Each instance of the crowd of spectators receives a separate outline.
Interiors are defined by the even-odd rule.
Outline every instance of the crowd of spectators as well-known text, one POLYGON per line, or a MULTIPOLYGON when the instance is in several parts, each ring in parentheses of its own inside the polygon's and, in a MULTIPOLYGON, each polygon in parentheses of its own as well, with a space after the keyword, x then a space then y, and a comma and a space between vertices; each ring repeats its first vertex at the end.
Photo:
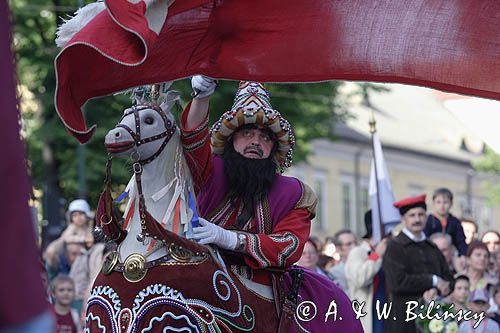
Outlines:
POLYGON ((297 264, 316 271, 330 279, 346 292, 353 301, 364 302, 365 316, 361 318, 365 332, 372 333, 399 331, 410 332, 417 331, 415 320, 407 326, 398 320, 384 329, 383 320, 379 320, 372 310, 377 300, 382 304, 396 300, 404 295, 403 300, 415 299, 426 304, 432 301, 453 305, 453 311, 465 311, 484 312, 486 316, 479 325, 471 331, 469 326, 474 326, 474 322, 459 321, 459 332, 498 332, 500 321, 500 234, 494 230, 486 230, 480 234, 476 223, 470 218, 459 219, 450 212, 453 202, 453 193, 444 187, 433 192, 432 207, 428 212, 424 196, 404 200, 400 202, 401 224, 381 240, 373 240, 372 234, 371 210, 365 213, 365 222, 366 232, 360 239, 349 229, 341 230, 322 242, 319 238, 311 237, 305 247, 303 255, 297 264), (399 233, 406 234, 398 238, 399 233))
MULTIPOLYGON (((297 264, 311 270, 331 280, 347 293, 353 301, 364 302, 365 316, 361 318, 366 333, 388 332, 404 324, 394 323, 389 329, 372 311, 377 301, 381 304, 398 299, 403 294, 405 300, 417 298, 419 302, 437 301, 454 305, 454 311, 483 311, 489 315, 481 324, 482 332, 497 332, 500 321, 500 234, 494 230, 487 230, 479 237, 478 225, 471 219, 460 220, 449 213, 453 203, 453 195, 448 189, 439 189, 432 195, 432 212, 426 212, 425 196, 400 201, 401 225, 380 240, 373 239, 371 211, 366 212, 364 220, 366 232, 360 239, 350 229, 343 229, 322 241, 316 237, 311 237, 306 243, 301 257, 297 264), (396 230, 405 235, 400 237, 396 230)), ((67 213, 68 224, 60 236, 48 245, 43 254, 43 265, 45 269, 42 278, 46 282, 48 299, 52 303, 58 329, 65 332, 80 332, 84 320, 86 299, 90 293, 90 288, 102 265, 104 255, 111 250, 110 246, 95 241, 92 232, 92 213, 87 201, 79 199, 70 203, 67 213)), ((469 332, 469 327, 462 321, 459 332, 469 332)), ((413 327, 403 330, 411 332, 413 327)))
POLYGON ((56 332, 81 332, 85 315, 85 305, 91 290, 92 283, 101 269, 105 254, 112 250, 111 245, 95 241, 92 231, 93 227, 93 214, 88 203, 82 199, 78 199, 71 202, 66 213, 67 225, 60 236, 49 244, 43 252, 42 267, 42 279, 47 289, 47 299, 52 304, 52 308, 56 321, 56 332))

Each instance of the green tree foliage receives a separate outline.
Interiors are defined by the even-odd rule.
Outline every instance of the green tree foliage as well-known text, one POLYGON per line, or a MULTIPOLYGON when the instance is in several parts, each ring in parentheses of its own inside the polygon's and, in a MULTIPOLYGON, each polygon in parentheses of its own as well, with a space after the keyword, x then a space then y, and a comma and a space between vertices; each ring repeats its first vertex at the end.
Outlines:
MULTIPOLYGON (((77 8, 77 1, 49 0, 12 0, 10 5, 14 27, 14 46, 20 90, 22 116, 33 186, 43 191, 44 209, 51 205, 60 205, 64 206, 64 202, 56 202, 60 196, 70 201, 81 195, 78 182, 78 142, 65 129, 54 108, 55 79, 54 60, 59 51, 54 42, 57 24, 61 23, 59 18, 74 12, 77 8)), ((103 185, 105 163, 107 156, 103 145, 105 133, 119 120, 122 108, 131 102, 128 97, 118 96, 89 102, 85 109, 88 124, 100 124, 91 142, 85 145, 85 159, 87 192, 82 194, 87 197, 94 208, 97 203, 98 197, 103 185)), ((127 183, 128 170, 123 161, 116 161, 113 170, 116 184, 127 183)))
MULTIPOLYGON (((500 177, 500 154, 495 153, 494 151, 489 148, 487 148, 484 156, 474 162, 473 163, 474 168, 478 171, 489 173, 500 177)), ((494 205, 500 204, 500 185, 488 182, 484 184, 484 185, 489 193, 488 198, 489 204, 494 205)))
MULTIPOLYGON (((44 195, 51 191, 70 200, 78 197, 78 142, 65 129, 54 108, 55 77, 53 61, 59 51, 54 42, 57 24, 61 23, 60 17, 73 13, 77 8, 78 0, 11 0, 10 4, 14 23, 14 44, 20 85, 26 89, 21 89, 24 127, 33 182, 35 187, 43 190, 44 195)), ((307 153, 307 144, 311 139, 319 137, 331 137, 334 121, 347 113, 338 102, 337 93, 340 82, 327 82, 310 84, 267 84, 273 106, 288 118, 294 129, 297 139, 296 161, 305 158, 307 153)), ((85 111, 87 125, 98 124, 97 130, 91 141, 85 145, 85 159, 87 192, 85 193, 94 209, 103 185, 105 163, 107 155, 103 146, 104 137, 107 131, 114 126, 121 116, 122 110, 130 105, 130 99, 123 95, 96 99, 86 104, 85 111)), ((211 123, 217 120, 220 114, 230 109, 237 86, 237 81, 223 81, 211 99, 211 123)), ((130 162, 114 160, 113 181, 117 193, 123 189, 131 174, 130 162)), ((185 103, 190 99, 190 81, 185 79, 174 83, 172 88, 181 91, 185 103)))
POLYGON ((489 172, 500 175, 500 154, 495 153, 494 151, 489 148, 487 148, 483 157, 479 159, 474 162, 474 166, 478 171, 489 172))

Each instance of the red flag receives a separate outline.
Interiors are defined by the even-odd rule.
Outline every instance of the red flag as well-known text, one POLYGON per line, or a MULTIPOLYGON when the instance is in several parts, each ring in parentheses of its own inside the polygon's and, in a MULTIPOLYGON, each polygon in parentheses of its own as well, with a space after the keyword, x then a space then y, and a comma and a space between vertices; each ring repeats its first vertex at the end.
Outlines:
POLYGON ((0 72, 2 76, 0 80, 0 122, 3 126, 0 136, 3 157, 0 166, 0 173, 2 177, 0 189, 0 210, 2 214, 0 225, 1 232, 0 251, 0 262, 2 266, 2 273, 0 279, 0 331, 9 331, 32 320, 48 309, 48 305, 41 281, 41 270, 40 259, 34 233, 32 218, 28 205, 29 195, 29 187, 24 156, 24 148, 20 140, 19 112, 17 108, 14 60, 11 52, 10 21, 7 1, 0 1, 0 72))
POLYGON ((427 86, 443 90, 496 99, 500 99, 500 2, 495 0, 449 0, 376 1, 354 0, 349 1, 299 0, 285 2, 276 0, 231 1, 227 0, 176 0, 168 9, 167 19, 157 34, 144 2, 133 4, 124 0, 105 0, 108 10, 102 12, 86 25, 65 47, 56 59, 58 86, 56 94, 56 107, 67 128, 83 143, 89 139, 93 131, 86 128, 80 109, 86 100, 135 86, 167 81, 200 74, 222 79, 249 80, 265 82, 308 82, 330 80, 355 80, 404 83, 427 86))

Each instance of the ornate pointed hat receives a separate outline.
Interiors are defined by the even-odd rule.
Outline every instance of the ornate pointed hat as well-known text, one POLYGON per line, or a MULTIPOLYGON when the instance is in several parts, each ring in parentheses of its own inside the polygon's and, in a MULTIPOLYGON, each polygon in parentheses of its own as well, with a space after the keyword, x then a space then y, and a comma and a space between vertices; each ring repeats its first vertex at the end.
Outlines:
POLYGON ((211 140, 212 150, 214 154, 223 154, 225 145, 235 131, 242 126, 249 124, 255 124, 263 126, 269 129, 276 135, 278 146, 275 155, 279 168, 283 169, 291 166, 295 142, 295 138, 289 122, 276 110, 272 108, 270 101, 269 93, 261 83, 244 81, 241 81, 231 109, 223 114, 219 120, 214 124, 211 130, 211 140))

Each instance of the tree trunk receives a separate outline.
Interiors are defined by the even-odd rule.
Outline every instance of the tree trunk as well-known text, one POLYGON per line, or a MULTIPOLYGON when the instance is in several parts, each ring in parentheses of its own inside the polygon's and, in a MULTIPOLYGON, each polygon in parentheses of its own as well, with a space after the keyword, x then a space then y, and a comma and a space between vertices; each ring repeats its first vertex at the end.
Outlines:
POLYGON ((59 185, 59 180, 57 174, 57 167, 54 158, 53 149, 51 145, 48 141, 44 141, 42 152, 42 158, 44 166, 45 179, 45 183, 43 191, 43 210, 44 220, 47 221, 43 229, 42 241, 43 239, 42 248, 45 248, 48 243, 59 236, 65 225, 64 212, 65 202, 61 195, 62 192, 59 185))

